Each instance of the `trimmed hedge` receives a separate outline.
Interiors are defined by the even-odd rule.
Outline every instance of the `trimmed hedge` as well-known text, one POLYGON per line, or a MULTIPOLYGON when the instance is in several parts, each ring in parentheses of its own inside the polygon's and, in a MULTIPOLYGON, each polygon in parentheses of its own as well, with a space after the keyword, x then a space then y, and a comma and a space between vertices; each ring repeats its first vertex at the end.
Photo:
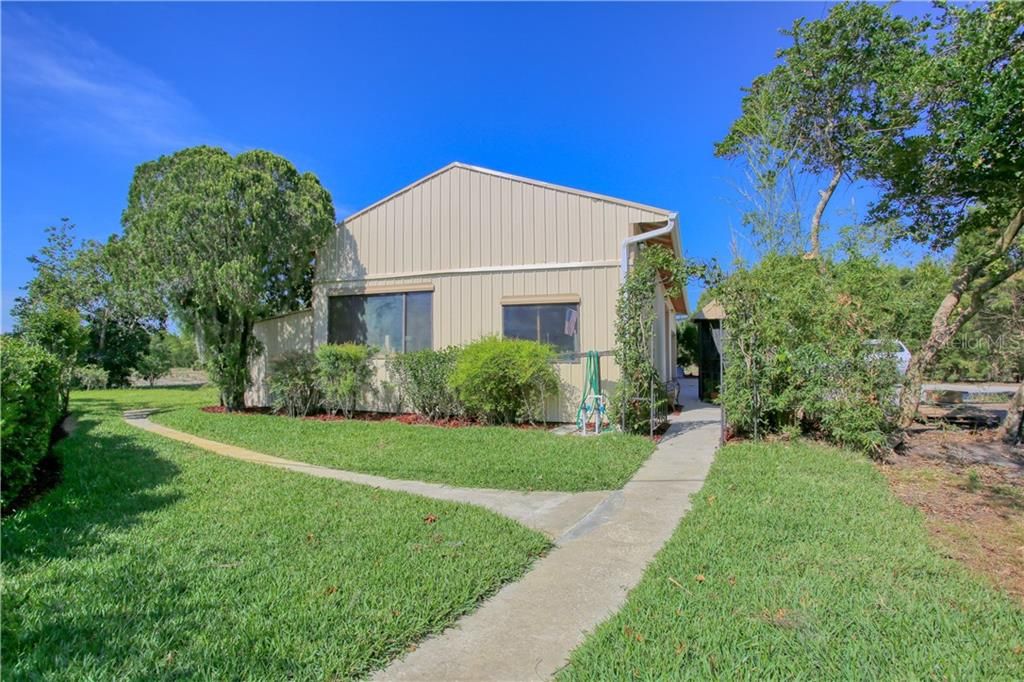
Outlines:
POLYGON ((342 344, 325 344, 316 348, 316 384, 322 394, 324 407, 333 415, 340 410, 346 417, 351 418, 360 399, 372 388, 374 371, 371 361, 377 350, 373 347, 350 343, 342 344))
POLYGON ((461 351, 459 347, 454 346, 441 350, 426 349, 413 352, 392 354, 387 361, 388 372, 397 385, 403 400, 417 414, 430 419, 448 419, 460 416, 465 411, 457 395, 450 385, 450 379, 461 351))
POLYGON ((558 393, 559 387, 558 376, 551 363, 556 359, 556 352, 552 346, 534 341, 504 338, 494 336, 483 338, 468 345, 460 352, 449 383, 470 414, 493 423, 510 423, 523 420, 534 421, 543 414, 545 397, 558 393))
POLYGON ((3 338, 0 342, 0 399, 2 403, 2 417, 0 421, 0 441, 2 445, 2 457, 0 461, 0 504, 5 509, 32 480, 36 466, 48 453, 53 429, 63 415, 61 392, 61 364, 55 356, 39 347, 17 338, 3 338))
POLYGON ((317 373, 317 364, 315 356, 308 352, 292 352, 272 361, 268 382, 273 407, 277 410, 285 410, 290 417, 301 417, 313 413, 320 405, 322 398, 316 383, 317 373))

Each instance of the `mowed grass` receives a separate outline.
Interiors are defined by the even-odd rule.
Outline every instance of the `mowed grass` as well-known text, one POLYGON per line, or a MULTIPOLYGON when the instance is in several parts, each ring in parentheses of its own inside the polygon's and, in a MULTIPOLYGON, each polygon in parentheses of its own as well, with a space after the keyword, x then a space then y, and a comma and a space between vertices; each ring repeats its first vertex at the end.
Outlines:
POLYGON ((74 394, 72 407, 79 417, 79 429, 58 448, 65 461, 64 483, 34 504, 2 522, 2 675, 4 679, 325 679, 358 677, 382 666, 424 635, 443 629, 504 583, 518 577, 549 544, 543 536, 483 509, 327 480, 226 459, 137 429, 122 422, 119 411, 128 407, 210 402, 204 391, 157 389, 74 394))
POLYGON ((950 559, 942 558, 928 541, 919 512, 896 501, 881 474, 864 459, 809 443, 785 445, 733 445, 720 452, 704 487, 668 545, 661 551, 621 611, 604 624, 573 654, 561 680, 644 679, 1024 679, 1024 610, 950 559))
POLYGON ((544 431, 501 427, 444 428, 384 421, 320 421, 269 415, 213 414, 191 407, 158 413, 151 417, 155 422, 199 436, 302 462, 388 477, 442 483, 456 486, 524 490, 578 491, 620 488, 652 452, 655 444, 643 437, 615 434, 584 438, 554 435, 544 431))

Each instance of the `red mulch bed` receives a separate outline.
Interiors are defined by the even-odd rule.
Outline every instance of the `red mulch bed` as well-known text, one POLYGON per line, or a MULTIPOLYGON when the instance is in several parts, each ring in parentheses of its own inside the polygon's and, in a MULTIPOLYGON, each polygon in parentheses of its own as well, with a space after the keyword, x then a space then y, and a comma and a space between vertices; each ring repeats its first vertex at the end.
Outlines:
MULTIPOLYGON (((273 414, 272 408, 247 407, 242 410, 235 410, 229 414, 273 414)), ((202 412, 221 414, 228 413, 225 407, 220 405, 213 405, 200 408, 202 412)))
MULTIPOLYGON (((374 422, 391 421, 409 425, 427 425, 445 428, 458 428, 480 426, 485 426, 482 422, 471 419, 438 419, 434 420, 415 414, 398 414, 374 412, 355 412, 351 420, 374 422)), ((248 407, 243 410, 238 410, 228 413, 224 406, 207 406, 200 408, 203 412, 218 414, 235 414, 285 416, 280 412, 275 412, 272 408, 248 407)), ((301 417, 307 420, 328 422, 335 421, 346 421, 351 419, 339 414, 335 415, 320 413, 301 417)), ((526 429, 547 429, 551 427, 543 424, 533 424, 525 423, 506 425, 511 428, 526 429)))

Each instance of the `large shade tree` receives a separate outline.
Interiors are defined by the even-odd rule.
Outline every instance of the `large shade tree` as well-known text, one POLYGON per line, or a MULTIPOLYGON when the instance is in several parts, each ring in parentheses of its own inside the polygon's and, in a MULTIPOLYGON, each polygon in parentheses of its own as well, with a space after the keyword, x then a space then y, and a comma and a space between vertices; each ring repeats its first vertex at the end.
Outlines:
POLYGON ((259 349, 252 328, 257 319, 309 305, 315 253, 334 227, 335 215, 331 197, 312 173, 299 173, 287 159, 259 149, 234 156, 219 148, 198 145, 137 167, 122 220, 129 258, 124 263, 134 285, 155 293, 190 332, 196 335, 205 352, 211 377, 220 387, 222 403, 230 410, 244 408, 244 393, 249 382, 248 362, 259 349))
MULTIPOLYGON (((865 162, 889 147, 893 138, 915 124, 914 91, 907 86, 907 76, 919 69, 923 53, 922 22, 892 15, 885 6, 865 3, 844 3, 833 6, 825 20, 814 21, 798 20, 784 33, 792 43, 778 52, 776 68, 754 80, 743 99, 741 115, 735 120, 725 138, 715 146, 716 155, 728 158, 743 157, 753 171, 754 189, 761 197, 773 191, 795 164, 799 171, 823 182, 807 229, 808 255, 818 257, 821 249, 821 232, 826 208, 843 179, 857 179, 865 162)), ((763 210, 746 219, 758 233, 765 231, 763 210)), ((783 218, 791 218, 791 212, 784 212, 783 218)))
POLYGON ((868 175, 882 186, 882 198, 873 208, 874 217, 888 222, 893 239, 913 241, 936 250, 954 250, 954 280, 932 317, 930 334, 911 362, 900 415, 905 426, 916 416, 922 380, 938 354, 1008 281, 1024 277, 1024 76, 1024 3, 997 2, 981 7, 944 6, 926 69, 911 74, 925 110, 921 124, 900 137, 897 147, 878 159, 868 175))

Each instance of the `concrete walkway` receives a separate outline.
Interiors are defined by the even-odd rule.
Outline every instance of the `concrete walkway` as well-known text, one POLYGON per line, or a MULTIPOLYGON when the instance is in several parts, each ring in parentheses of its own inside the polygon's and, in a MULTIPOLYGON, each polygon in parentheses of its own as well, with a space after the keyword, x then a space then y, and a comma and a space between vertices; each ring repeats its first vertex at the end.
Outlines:
POLYGON ((554 537, 557 546, 517 582, 509 584, 449 630, 421 642, 414 651, 376 674, 375 680, 483 680, 512 681, 549 679, 562 667, 587 634, 622 607, 628 591, 637 584, 649 562, 668 539, 690 505, 690 496, 701 488, 717 448, 720 431, 720 409, 697 401, 691 386, 683 386, 688 409, 671 418, 671 426, 652 455, 621 490, 582 493, 522 492, 462 488, 412 481, 401 481, 295 462, 193 436, 150 422, 147 411, 125 412, 126 421, 140 428, 233 458, 318 476, 483 506, 554 537))
POLYGON ((374 676, 376 680, 489 680, 512 681, 549 679, 565 664, 570 654, 593 629, 619 609, 657 551, 663 546, 690 505, 689 497, 700 489, 717 449, 720 430, 719 408, 694 402, 692 408, 673 418, 671 428, 651 458, 621 490, 613 492, 577 525, 561 537, 557 546, 519 581, 511 583, 452 628, 421 643, 417 649, 374 676))
POLYGON ((206 439, 160 425, 148 419, 153 410, 132 410, 124 413, 125 420, 132 425, 150 432, 195 446, 226 457, 312 475, 445 500, 478 505, 511 518, 531 528, 542 532, 557 541, 600 503, 610 495, 610 491, 594 491, 578 493, 553 492, 549 491, 524 492, 478 488, 462 488, 433 483, 393 479, 298 462, 206 439))

